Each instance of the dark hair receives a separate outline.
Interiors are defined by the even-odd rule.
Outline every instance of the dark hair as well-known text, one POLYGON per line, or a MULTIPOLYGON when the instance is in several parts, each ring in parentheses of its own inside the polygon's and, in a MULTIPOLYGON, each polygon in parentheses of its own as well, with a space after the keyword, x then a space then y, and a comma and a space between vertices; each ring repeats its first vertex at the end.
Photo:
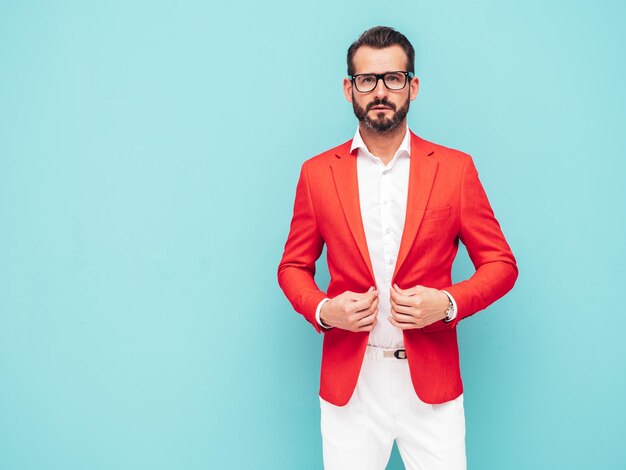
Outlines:
POLYGON ((401 33, 389 27, 381 26, 377 26, 369 29, 362 33, 358 40, 352 43, 349 48, 347 54, 347 69, 348 75, 354 75, 354 69, 353 58, 358 48, 362 46, 367 46, 378 49, 389 47, 394 45, 398 45, 402 47, 407 56, 407 71, 414 73, 414 68, 415 52, 413 47, 407 38, 401 33))

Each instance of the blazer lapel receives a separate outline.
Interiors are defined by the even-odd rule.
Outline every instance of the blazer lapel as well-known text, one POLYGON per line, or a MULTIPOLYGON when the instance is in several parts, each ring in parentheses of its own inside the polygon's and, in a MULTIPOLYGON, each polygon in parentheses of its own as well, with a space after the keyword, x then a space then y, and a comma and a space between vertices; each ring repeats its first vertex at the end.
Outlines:
MULTIPOLYGON (((404 262, 418 231, 428 202, 438 166, 437 159, 432 157, 433 152, 428 143, 411 132, 411 149, 409 182, 405 223, 392 280, 394 280, 397 273, 404 262)), ((360 206, 356 162, 356 154, 350 154, 351 141, 347 141, 336 153, 335 158, 331 165, 335 186, 346 220, 363 259, 367 266, 373 282, 375 278, 369 253, 363 225, 360 206)))
POLYGON ((437 159, 432 156, 434 152, 424 140, 418 137, 411 131, 411 145, 410 170, 405 223, 395 267, 391 282, 395 282, 395 277, 405 260, 415 238, 424 215, 435 177, 438 165, 437 159))
POLYGON ((331 164, 334 181, 336 189, 346 220, 363 259, 367 266, 373 282, 375 282, 375 278, 367 245, 362 219, 360 206, 356 162, 356 155, 350 153, 351 140, 349 141, 336 152, 336 158, 331 164))

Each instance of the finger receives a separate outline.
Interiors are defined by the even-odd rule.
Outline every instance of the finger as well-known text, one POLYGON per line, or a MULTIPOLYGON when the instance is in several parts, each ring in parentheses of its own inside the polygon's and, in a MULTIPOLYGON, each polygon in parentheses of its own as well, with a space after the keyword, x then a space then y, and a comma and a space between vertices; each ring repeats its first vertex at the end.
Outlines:
POLYGON ((344 293, 347 297, 348 300, 356 301, 361 299, 365 296, 369 295, 372 291, 377 289, 371 285, 370 287, 367 291, 363 293, 359 293, 352 291, 345 291, 344 293))
POLYGON ((412 307, 400 305, 393 303, 392 304, 392 311, 405 314, 414 315, 415 313, 412 307))
POLYGON ((415 324, 415 318, 412 316, 405 313, 394 312, 392 316, 392 318, 399 323, 406 324, 406 323, 410 323, 415 324))
POLYGON ((359 300, 355 300, 349 307, 352 312, 360 312, 367 309, 371 306, 371 303, 368 298, 360 298, 359 300))
POLYGON ((401 305, 410 307, 413 306, 414 302, 415 299, 411 298, 413 297, 401 294, 397 294, 393 300, 397 305, 401 305))
POLYGON ((374 315, 372 320, 368 323, 363 324, 363 325, 356 328, 356 331, 371 331, 376 325, 378 321, 378 319, 376 315, 374 315))
POLYGON ((376 300, 370 304, 367 308, 362 310, 358 312, 357 313, 366 315, 377 309, 378 305, 378 301, 376 300))
POLYGON ((396 292, 403 295, 408 295, 410 291, 410 287, 409 289, 402 289, 396 284, 398 283, 394 283, 393 286, 396 292))
POLYGON ((417 322, 412 318, 408 317, 400 318, 398 316, 392 317, 394 316, 388 318, 391 320, 393 320, 393 324, 398 327, 403 329, 412 328, 416 328, 417 326, 417 322), (403 320, 407 320, 408 321, 403 321, 403 320))
POLYGON ((369 314, 358 321, 357 320, 356 326, 359 328, 370 325, 375 321, 377 315, 377 311, 375 310, 369 314))
POLYGON ((369 326, 371 326, 375 323, 376 323, 378 316, 378 309, 374 309, 367 315, 359 320, 356 324, 357 328, 365 328, 369 326))
POLYGON ((418 285, 405 289, 400 289, 398 285, 394 283, 394 285, 397 291, 401 294, 410 296, 420 292, 424 290, 426 288, 423 286, 418 284, 418 285))
POLYGON ((395 308, 392 307, 390 310, 390 313, 393 317, 398 318, 400 314, 401 315, 406 315, 413 316, 413 312, 399 311, 395 308))
POLYGON ((374 299, 378 298, 378 292, 377 288, 371 288, 364 294, 364 298, 370 303, 373 302, 374 299))
POLYGON ((373 305, 367 309, 360 312, 357 312, 357 315, 355 321, 358 322, 362 320, 362 319, 370 316, 376 312, 378 311, 377 306, 373 305))
POLYGON ((390 292, 390 298, 396 300, 402 295, 405 295, 396 287, 398 286, 394 284, 391 289, 390 292))
POLYGON ((377 306, 378 302, 378 296, 371 300, 368 296, 367 298, 363 298, 354 302, 355 303, 351 306, 353 307, 355 312, 359 312, 368 308, 375 303, 377 306))
POLYGON ((388 317, 389 322, 394 326, 400 329, 404 330, 412 328, 412 325, 410 324, 404 323, 400 323, 396 321, 393 317, 388 317))

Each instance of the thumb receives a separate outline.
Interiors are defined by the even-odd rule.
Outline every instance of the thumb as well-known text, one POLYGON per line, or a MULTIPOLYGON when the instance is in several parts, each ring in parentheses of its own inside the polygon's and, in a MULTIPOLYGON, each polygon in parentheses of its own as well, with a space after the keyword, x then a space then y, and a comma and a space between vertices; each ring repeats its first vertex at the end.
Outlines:
POLYGON ((365 298, 370 298, 373 300, 376 296, 377 295, 376 288, 375 286, 370 286, 370 287, 364 294, 365 298))

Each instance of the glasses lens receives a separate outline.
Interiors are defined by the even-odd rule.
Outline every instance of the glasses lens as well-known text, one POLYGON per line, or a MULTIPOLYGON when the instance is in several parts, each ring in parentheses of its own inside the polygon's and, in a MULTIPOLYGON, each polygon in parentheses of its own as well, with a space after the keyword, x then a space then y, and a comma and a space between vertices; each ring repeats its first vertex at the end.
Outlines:
POLYGON ((361 92, 368 92, 373 90, 376 86, 377 80, 375 75, 360 75, 355 78, 355 82, 357 90, 361 92))
POLYGON ((394 90, 399 90, 405 87, 406 77, 405 73, 395 72, 391 72, 384 75, 383 79, 385 84, 389 89, 394 90))

